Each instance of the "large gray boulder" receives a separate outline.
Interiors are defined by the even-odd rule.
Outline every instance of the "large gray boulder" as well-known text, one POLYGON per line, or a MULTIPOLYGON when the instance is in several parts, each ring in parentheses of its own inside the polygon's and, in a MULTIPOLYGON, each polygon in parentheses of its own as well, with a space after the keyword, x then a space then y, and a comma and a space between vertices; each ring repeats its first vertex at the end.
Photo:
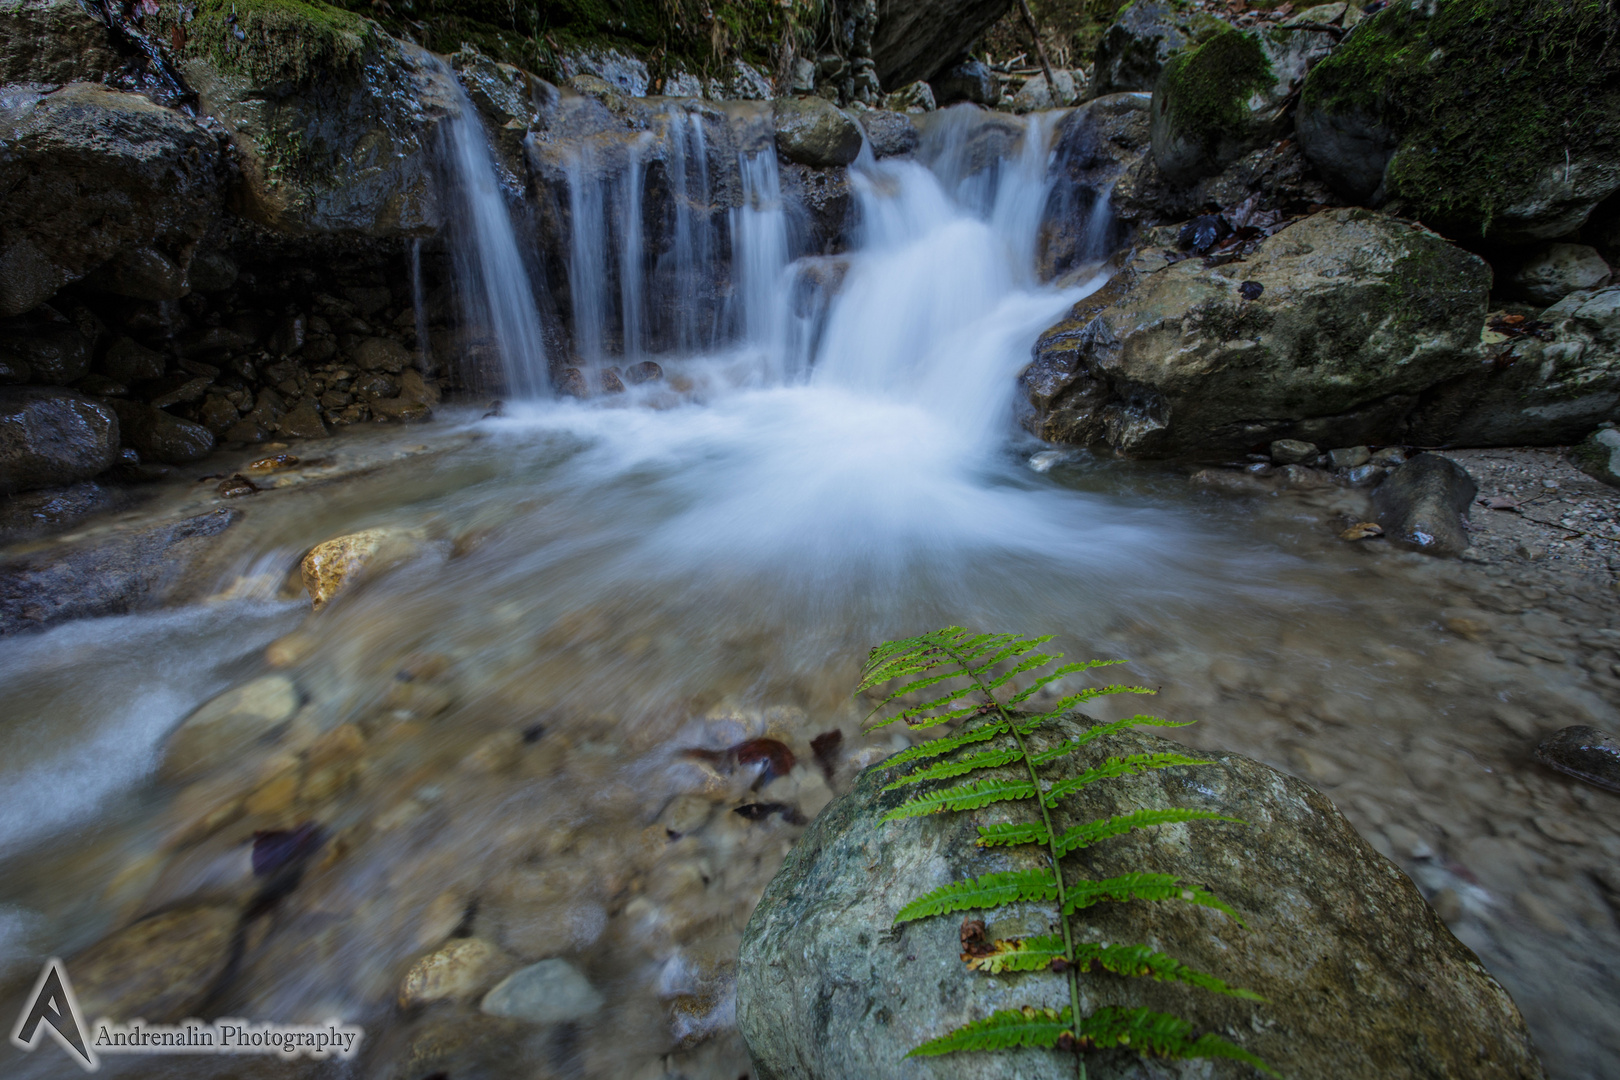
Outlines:
POLYGON ((1090 91, 1095 97, 1130 91, 1151 91, 1168 59, 1184 49, 1201 43, 1228 26, 1223 20, 1203 10, 1170 0, 1136 0, 1123 9, 1101 37, 1095 49, 1090 91))
POLYGON ((1324 211, 1279 230, 1244 262, 1209 268, 1195 257, 1143 274, 1129 267, 1042 336, 1021 379, 1028 403, 1025 426, 1044 439, 1150 457, 1230 455, 1289 437, 1329 447, 1399 442, 1408 417, 1426 390, 1474 371, 1491 274, 1482 260, 1420 227, 1359 208, 1324 211))
POLYGON ((0 495, 69 483, 93 477, 110 468, 116 459, 120 432, 117 416, 105 405, 68 390, 48 387, 0 387, 0 495))
POLYGON ((66 285, 96 271, 116 257, 141 249, 158 249, 183 270, 195 245, 216 218, 224 193, 224 157, 217 139, 192 119, 140 95, 77 82, 50 93, 20 89, 0 97, 0 142, 7 150, 0 158, 0 317, 25 313, 66 285))
POLYGON ((1166 62, 1154 86, 1151 137, 1154 157, 1164 175, 1175 183, 1188 184, 1216 172, 1254 150, 1280 138, 1288 129, 1291 104, 1312 64, 1332 51, 1336 39, 1327 32, 1273 28, 1256 32, 1228 29, 1216 33, 1199 45, 1175 54, 1166 62))
POLYGON ((814 167, 845 166, 853 162, 861 147, 862 135, 860 127, 847 115, 826 99, 815 96, 777 99, 773 108, 776 127, 776 148, 790 161, 814 167))
POLYGON ((36 83, 59 84, 83 81, 98 81, 124 66, 124 62, 112 47, 106 26, 79 0, 0 0, 0 84, 36 83))
POLYGON ((1612 424, 1595 430, 1571 450, 1570 457, 1573 463, 1585 473, 1611 486, 1620 487, 1620 432, 1612 424))
POLYGON ((877 0, 878 18, 870 52, 882 87, 896 89, 918 80, 928 80, 962 56, 973 42, 1010 8, 1010 0, 877 0))
POLYGON ((341 9, 321 5, 285 4, 206 9, 181 27, 174 7, 159 10, 156 33, 182 42, 176 65, 198 97, 199 108, 222 124, 237 152, 240 173, 235 195, 236 210, 255 222, 288 235, 346 235, 379 238, 431 235, 443 221, 434 184, 434 150, 440 124, 460 111, 462 99, 451 67, 424 49, 386 34, 376 23, 341 9))
MULTIPOLYGON (((1544 1075, 1516 1006, 1469 950, 1453 937, 1406 876, 1371 848, 1325 797, 1299 781, 1235 753, 1193 752, 1207 763, 1093 784, 1055 810, 1057 827, 1150 807, 1205 808, 1247 824, 1192 823, 1136 832, 1092 847, 1085 859, 1070 857, 1070 873, 1096 878, 1131 871, 1173 873, 1212 892, 1240 913, 1245 926, 1207 908, 1175 902, 1100 904, 1074 920, 1079 940, 1149 944, 1200 970, 1265 996, 1258 1004, 1151 981, 1080 974, 1083 1007, 1142 1006, 1174 1013, 1259 1055, 1282 1075, 1317 1080, 1429 1080, 1527 1080, 1544 1075)), ((1076 1074, 1073 1057, 1045 1049, 905 1059, 911 1046, 1001 1008, 1067 1006, 1066 981, 1047 972, 993 976, 971 973, 958 958, 963 914, 892 925, 900 905, 940 885, 980 874, 1038 865, 1030 848, 984 850, 976 846, 978 824, 1025 819, 1033 812, 1017 805, 882 824, 879 819, 909 793, 880 791, 888 776, 880 763, 818 817, 772 880, 744 932, 737 992, 737 1019, 761 1080, 1060 1078, 1076 1074)), ((1133 1053, 1087 1054, 1090 1077, 1248 1078, 1255 1073, 1230 1060, 1141 1064, 1133 1053)), ((1041 904, 981 912, 988 940, 1049 932, 1051 915, 1041 904)), ((1152 735, 1127 734, 1100 743, 1096 756, 1188 750, 1152 735)), ((1086 723, 1068 720, 1034 737, 1039 745, 1077 733, 1086 723)), ((1047 775, 1072 776, 1095 758, 1075 754, 1047 775)))
POLYGON ((1613 31, 1612 16, 1579 4, 1535 4, 1532 10, 1506 0, 1483 3, 1390 3, 1356 27, 1339 48, 1312 69, 1300 95, 1297 134, 1306 155, 1343 195, 1373 205, 1398 198, 1427 223, 1448 233, 1517 242, 1560 237, 1581 226, 1598 203, 1620 188, 1620 50, 1605 47, 1613 31), (1526 50, 1527 34, 1546 46, 1526 50))
POLYGON ((1464 375, 1431 393, 1414 420, 1409 440, 1420 445, 1450 444, 1462 446, 1567 445, 1578 441, 1595 426, 1620 414, 1620 285, 1599 290, 1573 292, 1541 314, 1540 321, 1548 324, 1545 336, 1487 330, 1478 359, 1464 375))

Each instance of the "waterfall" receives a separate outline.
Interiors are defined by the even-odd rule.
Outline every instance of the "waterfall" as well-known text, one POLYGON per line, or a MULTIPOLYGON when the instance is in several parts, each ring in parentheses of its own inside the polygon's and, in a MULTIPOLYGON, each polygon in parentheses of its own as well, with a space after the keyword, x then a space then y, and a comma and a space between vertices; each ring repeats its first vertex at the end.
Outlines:
POLYGON ((767 350, 767 377, 779 382, 785 375, 783 351, 787 309, 784 275, 788 262, 788 234, 778 167, 774 146, 750 154, 740 152, 738 161, 742 190, 742 204, 731 211, 732 265, 734 320, 740 340, 750 346, 767 350))
POLYGON ((422 242, 419 238, 413 240, 411 246, 410 274, 415 333, 417 337, 419 367, 425 372, 431 371, 432 366, 430 341, 421 266, 421 252, 422 242))
POLYGON ((458 108, 440 124, 444 164, 447 175, 445 199, 457 288, 469 337, 494 350, 508 395, 521 400, 549 394, 549 376, 541 326, 530 281, 499 184, 485 131, 475 108, 451 70, 440 61, 443 74, 454 90, 458 108))
POLYGON ((582 362, 599 363, 604 357, 604 331, 608 305, 608 229, 605 185, 597 179, 597 157, 594 145, 587 141, 569 163, 566 170, 571 226, 569 262, 569 278, 575 352, 582 362))
POLYGON ((714 344, 712 317, 707 318, 696 298, 701 281, 711 280, 715 272, 711 227, 707 213, 694 213, 694 206, 707 210, 711 198, 706 145, 702 119, 676 106, 669 106, 666 166, 674 202, 674 234, 667 259, 673 262, 659 279, 668 280, 673 291, 674 347, 679 354, 689 355, 714 344))

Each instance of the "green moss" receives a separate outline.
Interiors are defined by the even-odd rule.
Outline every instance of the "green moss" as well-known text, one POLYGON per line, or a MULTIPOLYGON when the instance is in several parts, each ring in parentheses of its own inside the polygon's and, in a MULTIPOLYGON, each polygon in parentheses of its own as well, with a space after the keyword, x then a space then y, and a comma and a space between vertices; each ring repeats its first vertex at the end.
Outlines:
POLYGON ((1400 134, 1401 140, 1386 173, 1387 194, 1406 200, 1426 220, 1453 226, 1464 223, 1484 235, 1497 212, 1519 200, 1573 146, 1620 153, 1620 7, 1615 0, 1437 0, 1432 18, 1408 4, 1392 4, 1362 23, 1310 76, 1303 91, 1302 108, 1332 115, 1358 115, 1400 134))
POLYGON ((1273 314, 1265 308, 1248 304, 1231 304, 1212 302, 1197 307, 1189 311, 1187 319, 1189 329, 1203 336, 1222 342, 1252 338, 1270 328, 1275 320, 1273 314))
POLYGON ((317 72, 358 67, 364 54, 375 46, 375 25, 350 11, 304 0, 201 0, 193 20, 184 26, 185 51, 203 54, 222 70, 243 75, 260 86, 304 82, 317 72))
POLYGON ((1173 56, 1165 65, 1155 94, 1175 103, 1176 125, 1183 132, 1195 132, 1213 146, 1225 138, 1242 138, 1245 133, 1246 105, 1251 95, 1270 86, 1274 80, 1271 65, 1257 37, 1232 29, 1213 35, 1201 45, 1173 56))

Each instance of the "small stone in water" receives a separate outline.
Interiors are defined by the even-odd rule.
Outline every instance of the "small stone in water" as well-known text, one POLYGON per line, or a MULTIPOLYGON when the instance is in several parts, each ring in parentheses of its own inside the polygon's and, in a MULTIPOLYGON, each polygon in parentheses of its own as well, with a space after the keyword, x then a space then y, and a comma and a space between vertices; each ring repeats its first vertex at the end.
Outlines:
POLYGON ((631 365, 624 373, 625 380, 632 385, 637 385, 662 379, 663 375, 661 367, 655 362, 648 360, 631 365))
POLYGON ((1272 442, 1269 449, 1272 460, 1281 465, 1293 465, 1312 461, 1320 454, 1317 446, 1308 442, 1290 439, 1283 439, 1272 442))
POLYGON ((580 369, 573 367, 562 369, 557 382, 556 391, 559 396, 569 396, 579 399, 583 399, 589 396, 590 392, 584 376, 580 369))
POLYGON ((232 498, 256 493, 261 489, 250 480, 240 474, 234 474, 219 483, 215 489, 221 497, 232 498))
POLYGON ((1535 761, 1604 789, 1620 793, 1620 741, 1597 729, 1582 725, 1565 727, 1539 744, 1533 754, 1535 761))
POLYGON ((609 394, 624 393, 625 385, 617 368, 609 367, 603 370, 600 375, 600 381, 604 392, 609 394))
POLYGON ((299 464, 299 458, 291 454, 283 453, 258 459, 248 466, 249 471, 266 472, 295 466, 299 464))
POLYGON ((487 1014, 538 1023, 559 1023, 583 1019, 598 1012, 604 1004, 603 995, 593 987, 585 976, 565 960, 552 958, 518 970, 495 986, 482 1000, 480 1009, 487 1014))
POLYGON ((1044 473, 1050 471, 1053 466, 1064 460, 1067 455, 1061 451, 1050 450, 1036 453, 1029 458, 1028 464, 1031 469, 1037 472, 1044 473))
POLYGON ((1383 535, 1383 529, 1379 524, 1372 522, 1362 522, 1354 525, 1339 534, 1341 539, 1348 541, 1356 541, 1368 538, 1379 537, 1383 535))
POLYGON ((790 824, 804 824, 804 818, 792 807, 782 803, 766 802, 741 805, 735 808, 734 812, 750 821, 760 821, 775 813, 779 813, 784 821, 790 824))

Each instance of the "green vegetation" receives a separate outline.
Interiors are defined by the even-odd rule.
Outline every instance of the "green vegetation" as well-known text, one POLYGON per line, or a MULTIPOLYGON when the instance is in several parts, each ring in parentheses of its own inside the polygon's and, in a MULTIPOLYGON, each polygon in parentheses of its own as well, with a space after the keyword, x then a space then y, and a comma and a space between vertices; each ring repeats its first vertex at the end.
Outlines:
POLYGON ((1064 856, 1134 830, 1192 821, 1235 821, 1207 810, 1151 808, 1058 829, 1053 815, 1065 798, 1096 782, 1153 770, 1205 764, 1177 753, 1133 754, 1101 760, 1078 774, 1044 784, 1040 767, 1081 750, 1100 739, 1136 726, 1185 726, 1143 715, 1091 727, 1074 739, 1050 738, 1050 724, 1087 700, 1118 693, 1150 693, 1142 687, 1100 686, 1065 695, 1043 714, 1017 711, 1056 680, 1111 662, 1058 663, 1063 657, 1035 651, 1051 637, 1024 638, 1011 634, 976 634, 950 627, 874 648, 863 669, 858 693, 898 680, 874 712, 905 698, 924 697, 876 726, 902 722, 914 730, 963 721, 952 734, 913 747, 889 759, 883 767, 913 766, 884 790, 963 777, 967 781, 934 787, 885 814, 884 821, 1012 803, 1033 803, 1039 819, 979 826, 980 847, 1039 846, 1045 864, 1037 869, 996 872, 944 886, 901 907, 896 924, 932 916, 1023 903, 1054 904, 1059 933, 987 942, 982 923, 964 923, 962 960, 969 968, 990 973, 1048 971, 1066 976, 1071 1004, 1062 1010, 1029 1007, 1003 1010, 927 1041, 910 1052, 910 1057, 1021 1046, 1070 1050, 1123 1048, 1162 1058, 1231 1058, 1270 1072, 1259 1058, 1212 1033, 1198 1034, 1187 1020, 1141 1008, 1104 1007, 1081 1016, 1080 975, 1095 969, 1118 976, 1147 977, 1255 1001, 1261 998, 1143 945, 1078 942, 1069 916, 1099 903, 1180 901, 1205 906, 1237 919, 1236 913, 1211 893, 1168 874, 1132 872, 1098 880, 1069 876, 1063 865, 1064 856), (1045 670, 1014 693, 1013 680, 1045 670))
POLYGON ((1393 3, 1362 23, 1308 78, 1301 98, 1304 109, 1366 118, 1397 134, 1400 142, 1385 174, 1389 196, 1404 199, 1425 220, 1466 226, 1484 235, 1498 211, 1518 201, 1574 148, 1620 153, 1620 5, 1614 0, 1436 0, 1431 18, 1420 6, 1393 3))
POLYGON ((317 2, 301 0, 201 0, 193 20, 178 35, 173 27, 164 28, 171 41, 184 41, 186 49, 206 55, 219 69, 244 75, 258 85, 304 82, 317 72, 358 68, 364 53, 374 46, 375 25, 355 14, 317 2))
POLYGON ((1198 134, 1211 148, 1224 140, 1239 141, 1246 137, 1247 103, 1252 94, 1267 88, 1275 81, 1271 65, 1256 35, 1231 29, 1218 33, 1196 47, 1177 54, 1166 62, 1156 94, 1174 102, 1178 130, 1198 134))

